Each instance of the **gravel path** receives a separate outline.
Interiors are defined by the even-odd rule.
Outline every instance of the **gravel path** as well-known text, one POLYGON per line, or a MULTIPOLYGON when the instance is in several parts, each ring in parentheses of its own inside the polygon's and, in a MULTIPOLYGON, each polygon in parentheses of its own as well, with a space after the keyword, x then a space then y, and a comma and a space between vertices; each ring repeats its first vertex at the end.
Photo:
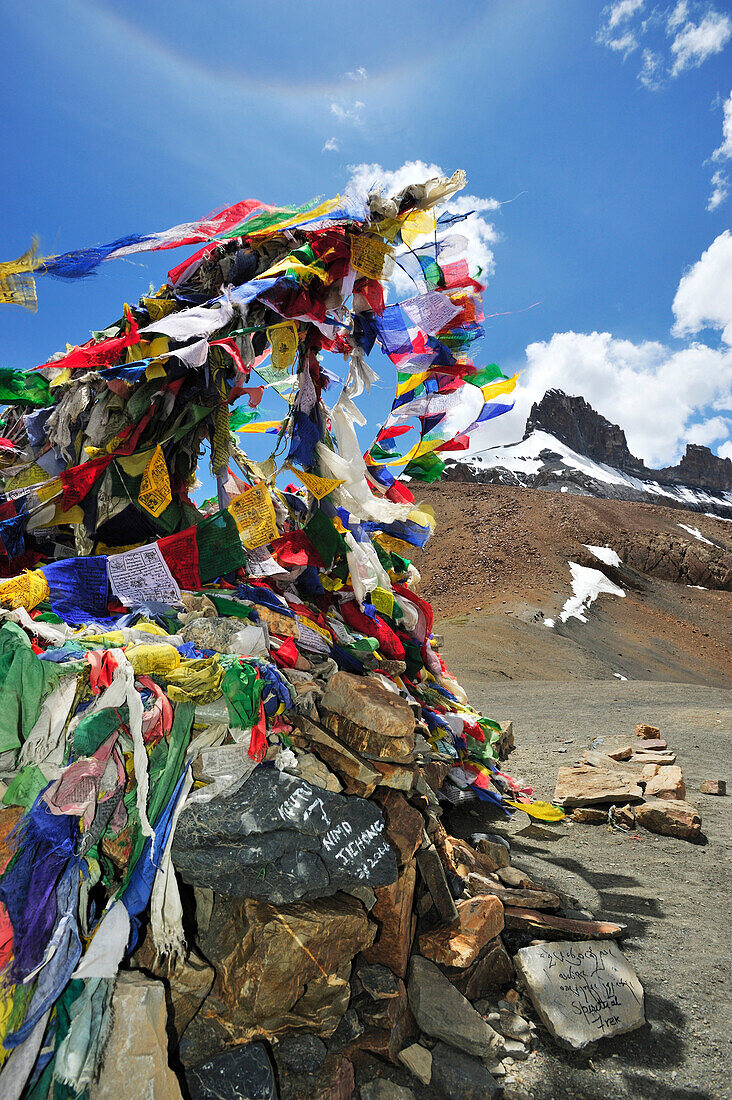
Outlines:
POLYGON ((645 832, 619 833, 606 826, 528 824, 527 816, 518 812, 508 824, 489 820, 484 809, 453 811, 448 828, 462 836, 490 825, 510 838, 515 864, 546 884, 563 890, 596 915, 627 924, 629 931, 622 948, 642 979, 646 992, 647 1028, 602 1043, 592 1052, 564 1053, 542 1031, 540 1049, 513 1069, 516 1081, 507 1083, 506 1095, 540 1100, 620 1098, 678 1100, 688 1097, 722 1100, 729 1097, 732 1068, 730 973, 730 836, 732 799, 700 795, 699 786, 703 779, 722 778, 732 787, 732 693, 721 689, 675 683, 641 682, 487 682, 448 648, 447 662, 468 692, 472 704, 494 719, 513 719, 516 745, 506 770, 532 783, 539 797, 551 799, 558 767, 573 763, 595 737, 627 735, 632 739, 637 721, 656 725, 676 753, 686 781, 688 799, 700 809, 706 844, 698 845, 645 832))

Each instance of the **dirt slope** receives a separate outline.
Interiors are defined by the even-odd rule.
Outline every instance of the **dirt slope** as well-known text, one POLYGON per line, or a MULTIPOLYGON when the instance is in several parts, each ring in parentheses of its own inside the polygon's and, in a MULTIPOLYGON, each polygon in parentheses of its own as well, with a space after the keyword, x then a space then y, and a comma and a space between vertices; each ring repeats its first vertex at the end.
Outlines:
POLYGON ((617 677, 732 686, 732 523, 677 509, 510 487, 473 484, 413 485, 417 499, 434 507, 437 529, 427 548, 413 559, 423 575, 421 589, 434 606, 437 628, 444 636, 448 656, 459 652, 461 663, 490 679, 605 679, 617 677), (603 595, 591 606, 586 624, 573 619, 562 625, 559 613, 571 593, 569 560, 600 569, 627 592, 625 598, 603 595), (584 549, 584 543, 615 548, 624 563, 620 571, 605 567, 584 549), (698 529, 707 542, 701 542, 678 524, 698 529), (544 625, 546 618, 556 621, 553 630, 544 625))

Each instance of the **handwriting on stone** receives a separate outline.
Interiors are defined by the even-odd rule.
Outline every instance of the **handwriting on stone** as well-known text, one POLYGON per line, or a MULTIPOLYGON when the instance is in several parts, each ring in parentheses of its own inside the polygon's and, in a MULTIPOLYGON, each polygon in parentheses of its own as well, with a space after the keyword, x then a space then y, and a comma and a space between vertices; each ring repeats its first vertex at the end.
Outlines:
POLYGON ((627 961, 614 943, 580 942, 558 942, 522 949, 517 956, 517 964, 525 980, 534 1005, 549 1029, 555 1036, 577 1047, 607 1036, 622 1033, 644 1024, 643 992, 640 982, 627 961))

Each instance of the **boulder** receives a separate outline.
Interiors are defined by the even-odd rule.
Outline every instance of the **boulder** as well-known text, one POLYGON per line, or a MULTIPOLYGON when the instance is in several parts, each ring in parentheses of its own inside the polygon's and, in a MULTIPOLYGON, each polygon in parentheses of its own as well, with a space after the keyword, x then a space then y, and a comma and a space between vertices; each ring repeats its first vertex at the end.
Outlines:
POLYGON ((440 966, 441 970, 452 984, 471 1002, 495 993, 511 985, 515 978, 513 964, 499 936, 486 945, 471 965, 461 969, 453 967, 440 966))
POLYGON ((700 792, 707 795, 724 796, 726 795, 726 782, 723 780, 706 780, 701 783, 700 792))
POLYGON ((360 885, 378 886, 393 882, 398 874, 395 855, 384 834, 386 822, 378 806, 365 799, 340 795, 313 786, 298 778, 264 765, 258 767, 244 787, 226 798, 187 806, 179 818, 173 846, 173 860, 184 881, 197 886, 208 886, 224 896, 258 898, 277 904, 288 904, 302 898, 322 897, 360 885))
POLYGON ((378 922, 379 930, 373 945, 364 950, 363 955, 367 963, 383 964, 401 978, 405 978, 416 927, 416 916, 412 909, 416 879, 416 870, 413 862, 407 865, 393 884, 375 889, 377 900, 370 914, 378 922))
POLYGON ((482 862, 484 868, 490 871, 494 871, 502 867, 510 866, 510 850, 508 843, 494 836, 476 833, 471 836, 471 842, 478 853, 485 858, 482 862))
POLYGON ((227 1050, 203 1063, 186 1070, 185 1078, 191 1100, 277 1100, 278 1096, 274 1070, 264 1043, 252 1043, 227 1050))
POLYGON ((425 1047, 418 1043, 414 1043, 400 1052, 398 1056, 399 1061, 425 1086, 430 1084, 432 1069, 432 1052, 425 1047))
POLYGON ((491 940, 495 939, 504 927, 503 905, 497 897, 490 895, 483 895, 456 902, 457 920, 450 925, 437 928, 422 934, 419 939, 420 953, 434 962, 463 969, 473 963, 481 950, 491 940))
POLYGON ((297 748, 308 748, 314 745, 318 757, 327 764, 340 779, 347 794, 356 795, 365 798, 371 796, 382 776, 363 759, 312 719, 300 714, 296 719, 296 727, 293 731, 292 740, 297 748))
POLYGON ((186 1036, 207 1025, 214 1033, 228 1036, 228 1042, 246 1042, 256 1038, 271 1038, 291 1029, 307 1029, 317 1035, 328 1037, 333 1033, 346 1010, 350 996, 349 979, 353 957, 372 944, 376 928, 359 902, 341 893, 334 897, 279 907, 251 899, 217 899, 213 918, 206 934, 201 939, 201 947, 217 973, 211 993, 186 1036))
POLYGON ((571 815, 573 821, 584 824, 605 824, 608 820, 608 814, 607 810, 590 807, 579 807, 574 809, 571 815))
POLYGON ((290 1072, 311 1074, 316 1072, 322 1067, 327 1055, 327 1048, 324 1042, 316 1036, 308 1033, 292 1032, 281 1037, 274 1050, 275 1057, 278 1067, 283 1067, 290 1072))
POLYGON ((653 798, 635 808, 637 822, 650 831, 683 839, 696 840, 699 836, 701 829, 701 817, 695 807, 682 800, 653 798))
POLYGON ((414 716, 408 703, 398 695, 389 691, 374 679, 338 672, 330 680, 319 705, 319 712, 324 725, 352 749, 368 758, 398 763, 412 761, 414 750, 414 716))
POLYGON ((465 1052, 479 1058, 497 1058, 503 1047, 503 1040, 449 981, 433 963, 419 956, 413 956, 410 963, 408 987, 409 1004, 420 1030, 433 1038, 440 1039, 465 1052))
POLYGON ((178 1041, 191 1021, 195 1016, 211 989, 214 979, 214 970, 194 948, 190 948, 184 957, 173 958, 169 956, 161 959, 157 955, 149 928, 146 937, 134 957, 134 965, 148 972, 154 977, 164 981, 166 985, 170 1025, 178 1041))
POLYGON ((504 906, 504 913, 506 929, 514 931, 520 931, 545 940, 582 940, 595 939, 599 940, 621 938, 625 933, 625 928, 621 925, 606 921, 597 921, 565 917, 524 909, 504 906))
POLYGON ((314 753, 304 753, 298 756, 296 768, 288 769, 293 774, 314 786, 339 794, 343 788, 335 774, 314 753))
POLYGON ((677 766, 661 766, 656 775, 648 780, 645 790, 646 798, 674 799, 684 801, 686 794, 686 789, 681 768, 677 766))
POLYGON ((182 1100, 181 1090, 176 1077, 169 1065, 165 988, 162 982, 147 977, 138 971, 119 972, 116 980, 111 1005, 111 1027, 106 1045, 102 1067, 92 1095, 99 1100, 118 1100, 125 1096, 134 1096, 136 1100, 182 1100))
POLYGON ((414 1094, 411 1089, 397 1084, 385 1078, 379 1078, 362 1085, 360 1089, 360 1100, 414 1100, 414 1094))
POLYGON ((443 1042, 438 1042, 432 1052, 432 1088, 445 1100, 486 1100, 491 1097, 502 1095, 503 1091, 483 1063, 477 1059, 443 1042))
POLYGON ((386 836, 396 851, 399 864, 403 866, 411 861, 421 842, 424 830, 424 817, 407 800, 402 793, 391 790, 377 790, 374 795, 374 799, 381 807, 386 820, 386 836))
POLYGON ((576 766, 559 768, 554 800, 566 808, 593 805, 599 803, 626 803, 630 801, 642 801, 643 794, 634 777, 614 769, 598 767, 587 764, 581 764, 576 766))
POLYGON ((653 740, 659 739, 660 729, 656 727, 645 723, 641 723, 636 725, 635 733, 637 737, 644 739, 653 740))
POLYGON ((633 969, 614 943, 607 943, 558 941, 520 949, 514 960, 533 1004, 547 1030, 562 1043, 579 1050, 599 1039, 621 1034, 640 1027, 645 1023, 643 988, 633 969))

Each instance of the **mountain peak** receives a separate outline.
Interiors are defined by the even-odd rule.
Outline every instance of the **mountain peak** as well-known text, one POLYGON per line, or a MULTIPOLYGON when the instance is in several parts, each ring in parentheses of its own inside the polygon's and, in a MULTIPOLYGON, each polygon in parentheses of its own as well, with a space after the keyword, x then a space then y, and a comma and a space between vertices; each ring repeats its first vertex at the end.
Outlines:
POLYGON ((586 455, 593 460, 626 471, 641 471, 644 463, 630 452, 624 431, 599 413, 581 396, 569 396, 559 389, 549 389, 541 400, 533 405, 527 421, 524 440, 535 430, 546 431, 581 455, 586 455))

